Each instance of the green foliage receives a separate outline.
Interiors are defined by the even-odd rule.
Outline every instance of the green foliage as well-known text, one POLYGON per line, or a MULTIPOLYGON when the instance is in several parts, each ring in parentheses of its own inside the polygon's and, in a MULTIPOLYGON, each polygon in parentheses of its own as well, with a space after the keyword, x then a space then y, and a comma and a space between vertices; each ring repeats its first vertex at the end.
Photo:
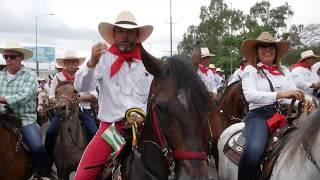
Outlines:
MULTIPOLYGON (((258 37, 263 31, 267 31, 276 36, 277 38, 294 39, 293 32, 299 32, 300 25, 295 28, 297 29, 292 28, 292 32, 286 32, 283 30, 287 29, 287 20, 294 14, 287 2, 278 7, 272 8, 269 1, 265 0, 258 2, 251 7, 249 14, 245 14, 240 10, 236 9, 232 9, 226 4, 224 0, 211 0, 209 7, 201 7, 200 17, 201 23, 197 26, 190 26, 185 34, 183 34, 183 40, 178 45, 178 53, 190 54, 193 42, 196 38, 202 42, 201 47, 208 47, 210 51, 216 55, 213 61, 217 66, 224 69, 228 73, 231 67, 231 57, 233 64, 233 69, 238 66, 238 62, 242 55, 240 50, 241 42, 245 39, 258 37)), ((300 41, 296 37, 296 42, 297 46, 300 46, 300 41)))

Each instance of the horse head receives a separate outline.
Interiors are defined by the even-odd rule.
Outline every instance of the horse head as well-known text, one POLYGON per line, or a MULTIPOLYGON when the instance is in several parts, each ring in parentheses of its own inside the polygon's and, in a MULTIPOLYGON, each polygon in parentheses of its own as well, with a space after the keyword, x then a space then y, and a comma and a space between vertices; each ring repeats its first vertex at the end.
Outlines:
POLYGON ((56 113, 57 111, 58 115, 62 115, 63 114, 66 118, 78 109, 78 94, 73 85, 73 81, 62 81, 58 80, 58 84, 56 90, 56 97, 57 101, 55 105, 56 113))
MULTIPOLYGON (((148 115, 143 132, 141 136, 143 147, 147 147, 142 151, 145 152, 151 146, 157 149, 159 153, 165 152, 162 156, 162 163, 166 168, 166 177, 162 174, 157 172, 159 168, 154 159, 148 159, 153 163, 147 163, 148 168, 159 177, 168 178, 168 173, 172 173, 169 176, 176 173, 178 179, 191 179, 196 178, 203 179, 207 179, 207 169, 206 156, 204 152, 205 148, 207 133, 207 114, 209 107, 208 103, 209 93, 194 69, 193 68, 190 58, 180 55, 169 57, 165 62, 157 59, 144 50, 142 46, 141 51, 142 60, 146 68, 154 77, 154 81, 151 86, 148 107, 148 115)), ((154 151, 148 153, 154 153, 154 151)))

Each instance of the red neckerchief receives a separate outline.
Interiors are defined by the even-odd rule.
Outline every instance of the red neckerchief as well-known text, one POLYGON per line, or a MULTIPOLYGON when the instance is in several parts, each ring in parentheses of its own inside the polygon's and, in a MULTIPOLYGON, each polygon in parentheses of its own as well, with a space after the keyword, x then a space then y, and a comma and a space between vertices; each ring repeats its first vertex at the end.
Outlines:
POLYGON ((67 81, 73 81, 75 77, 75 75, 73 75, 73 76, 68 73, 66 69, 63 69, 62 72, 65 77, 67 81))
POLYGON ((110 78, 119 71, 119 70, 124 62, 130 60, 134 59, 141 60, 140 47, 142 45, 138 44, 137 44, 135 48, 132 51, 128 52, 123 52, 118 49, 115 45, 114 43, 113 45, 107 50, 113 54, 118 56, 118 57, 113 63, 111 66, 110 74, 110 78))
POLYGON ((198 66, 201 72, 205 74, 206 76, 209 69, 206 67, 200 64, 198 65, 200 66, 198 66))
POLYGON ((264 64, 260 66, 259 69, 264 70, 268 70, 270 74, 278 76, 283 75, 283 74, 282 72, 278 70, 278 66, 277 65, 273 65, 269 67, 269 66, 264 64))
POLYGON ((305 63, 304 61, 299 61, 301 62, 298 62, 294 64, 291 66, 291 70, 292 70, 297 67, 303 67, 308 69, 311 70, 311 67, 308 67, 305 63))

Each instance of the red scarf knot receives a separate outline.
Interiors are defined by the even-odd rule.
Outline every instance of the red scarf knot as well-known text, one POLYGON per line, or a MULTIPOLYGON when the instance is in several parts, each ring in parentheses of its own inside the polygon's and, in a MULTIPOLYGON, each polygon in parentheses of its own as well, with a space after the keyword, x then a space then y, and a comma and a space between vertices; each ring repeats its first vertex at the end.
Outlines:
POLYGON ((262 69, 260 70, 268 70, 270 74, 278 76, 283 75, 283 74, 282 72, 278 70, 278 66, 276 65, 269 66, 264 64, 258 68, 262 69))
POLYGON ((200 71, 206 75, 207 75, 207 73, 209 69, 209 68, 206 67, 200 64, 199 63, 199 67, 198 65, 200 71))
POLYGON ((63 68, 62 72, 67 81, 73 81, 75 77, 75 73, 74 75, 70 75, 65 68, 64 70, 63 68))
POLYGON ((305 62, 303 61, 299 61, 301 62, 298 62, 294 64, 291 66, 291 70, 292 70, 297 67, 303 67, 308 69, 311 70, 311 67, 307 66, 305 62))
POLYGON ((130 60, 134 59, 141 60, 140 47, 142 45, 138 44, 137 44, 135 48, 132 51, 128 52, 123 52, 118 49, 115 45, 114 43, 108 50, 108 51, 117 56, 118 56, 116 60, 115 60, 111 66, 110 74, 110 78, 119 71, 124 62, 130 60))

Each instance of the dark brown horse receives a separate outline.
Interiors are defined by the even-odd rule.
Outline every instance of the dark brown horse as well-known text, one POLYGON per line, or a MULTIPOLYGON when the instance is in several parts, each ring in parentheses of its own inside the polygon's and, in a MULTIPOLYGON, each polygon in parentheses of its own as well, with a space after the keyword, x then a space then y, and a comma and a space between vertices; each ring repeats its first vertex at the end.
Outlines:
POLYGON ((21 127, 21 120, 13 114, 13 111, 8 107, 7 111, 0 113, 0 163, 0 180, 18 180, 27 179, 31 174, 31 170, 29 164, 31 164, 31 160, 28 154, 22 145, 22 141, 21 137, 19 130, 21 127))
POLYGON ((122 175, 124 179, 129 180, 159 179, 160 180, 175 179, 186 180, 195 179, 204 180, 208 179, 207 157, 205 152, 207 147, 208 127, 207 122, 209 106, 208 99, 210 98, 209 93, 194 69, 193 68, 188 57, 184 56, 175 56, 168 58, 166 62, 157 59, 150 55, 143 49, 141 52, 143 62, 148 72, 154 75, 154 81, 151 88, 147 116, 140 136, 137 150, 135 154, 131 153, 127 159, 122 163, 122 175))
POLYGON ((69 174, 73 171, 75 171, 78 165, 84 150, 88 142, 85 132, 83 128, 80 123, 79 116, 79 106, 78 95, 73 85, 73 81, 59 81, 57 86, 56 93, 57 102, 55 106, 57 115, 59 120, 58 127, 59 125, 59 134, 56 140, 54 151, 54 161, 56 165, 59 179, 69 179, 69 174))

